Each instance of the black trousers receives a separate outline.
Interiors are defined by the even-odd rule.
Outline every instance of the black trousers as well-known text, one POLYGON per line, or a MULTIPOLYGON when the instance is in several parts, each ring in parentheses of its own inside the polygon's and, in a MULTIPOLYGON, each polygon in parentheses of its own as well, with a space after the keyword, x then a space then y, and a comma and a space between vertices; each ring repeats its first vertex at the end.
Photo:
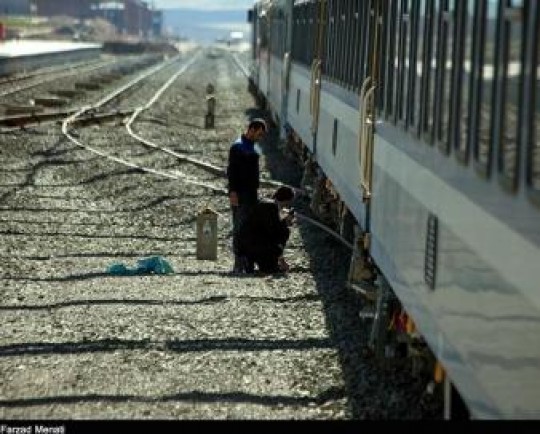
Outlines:
POLYGON ((260 256, 252 259, 257 265, 260 272, 267 273, 276 273, 281 271, 279 268, 278 261, 279 257, 275 256, 266 255, 264 256, 260 256))
POLYGON ((248 215, 249 216, 256 204, 257 203, 243 203, 232 207, 233 234, 233 251, 236 256, 244 256, 246 253, 241 251, 239 245, 239 232, 240 228, 247 219, 248 215))

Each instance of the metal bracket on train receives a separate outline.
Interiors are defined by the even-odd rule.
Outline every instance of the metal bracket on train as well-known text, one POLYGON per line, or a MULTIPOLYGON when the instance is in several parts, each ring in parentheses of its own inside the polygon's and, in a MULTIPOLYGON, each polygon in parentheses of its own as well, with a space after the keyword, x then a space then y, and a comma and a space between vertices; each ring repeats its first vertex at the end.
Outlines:
POLYGON ((354 250, 351 259, 347 282, 347 286, 360 294, 370 302, 375 302, 377 299, 377 288, 374 284, 377 274, 369 256, 370 234, 362 232, 358 226, 354 227, 354 250))

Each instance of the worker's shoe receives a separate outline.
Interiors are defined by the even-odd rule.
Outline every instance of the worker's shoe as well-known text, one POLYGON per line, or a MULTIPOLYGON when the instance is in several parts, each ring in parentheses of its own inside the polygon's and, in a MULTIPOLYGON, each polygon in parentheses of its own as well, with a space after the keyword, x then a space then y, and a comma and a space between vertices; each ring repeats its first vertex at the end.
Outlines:
POLYGON ((279 271, 285 273, 289 271, 290 269, 289 265, 287 263, 283 257, 279 257, 278 260, 278 267, 279 271))
POLYGON ((244 274, 247 272, 248 264, 247 258, 243 256, 235 255, 235 259, 232 274, 244 274))

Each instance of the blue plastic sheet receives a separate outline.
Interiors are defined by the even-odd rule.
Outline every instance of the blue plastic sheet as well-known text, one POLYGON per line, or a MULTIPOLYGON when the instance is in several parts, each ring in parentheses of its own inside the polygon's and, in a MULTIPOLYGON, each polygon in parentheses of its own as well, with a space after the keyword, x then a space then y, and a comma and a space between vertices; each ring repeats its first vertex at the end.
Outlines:
POLYGON ((168 261, 159 256, 152 256, 154 257, 145 258, 138 261, 136 267, 130 268, 121 263, 114 263, 108 268, 107 273, 112 275, 119 276, 146 275, 144 274, 173 274, 174 270, 168 261))

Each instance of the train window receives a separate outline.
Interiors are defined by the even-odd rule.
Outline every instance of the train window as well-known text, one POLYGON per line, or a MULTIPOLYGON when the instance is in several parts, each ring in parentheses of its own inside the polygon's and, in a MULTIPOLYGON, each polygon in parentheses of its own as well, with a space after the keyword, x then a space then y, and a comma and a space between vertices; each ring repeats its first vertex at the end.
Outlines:
POLYGON ((306 64, 311 65, 314 59, 315 55, 316 40, 317 18, 316 12, 317 4, 314 2, 307 4, 308 22, 308 41, 307 48, 308 46, 306 64))
POLYGON ((267 48, 268 44, 268 41, 267 36, 268 38, 267 21, 266 16, 260 18, 259 22, 260 34, 259 32, 260 38, 260 48, 267 48))
POLYGON ((342 37, 341 41, 342 49, 342 60, 341 64, 342 72, 341 77, 343 85, 346 86, 349 82, 349 69, 348 71, 349 59, 352 51, 348 43, 349 27, 347 21, 349 12, 348 9, 349 2, 346 0, 341 0, 342 7, 340 17, 340 24, 342 28, 342 37))
POLYGON ((374 46, 376 37, 378 37, 377 33, 379 29, 378 21, 376 17, 378 5, 376 0, 369 2, 368 12, 369 12, 367 25, 368 23, 366 42, 366 58, 367 60, 366 75, 373 79, 373 84, 375 84, 377 80, 377 74, 376 69, 377 67, 376 58, 381 54, 377 51, 376 53, 374 46))
POLYGON ((540 4, 537 7, 536 27, 535 25, 536 35, 535 41, 536 47, 533 47, 533 51, 535 58, 533 65, 531 76, 534 81, 532 89, 533 90, 532 107, 533 112, 532 121, 531 141, 530 144, 531 148, 530 173, 532 188, 537 191, 540 191, 540 4))
POLYGON ((492 149, 492 143, 490 131, 492 115, 493 97, 493 88, 495 69, 497 21, 498 12, 496 3, 488 0, 480 0, 479 10, 480 18, 477 23, 478 30, 480 39, 483 43, 482 49, 478 50, 479 66, 479 79, 477 83, 478 102, 475 108, 477 112, 476 117, 475 128, 471 135, 472 142, 475 144, 474 151, 474 155, 477 169, 486 176, 489 176, 489 163, 491 159, 492 149))
POLYGON ((333 6, 333 1, 329 0, 327 4, 326 25, 327 30, 325 38, 325 42, 326 46, 325 50, 326 54, 323 60, 323 71, 324 75, 330 79, 332 78, 332 70, 333 48, 333 20, 332 16, 333 6))
POLYGON ((270 21, 271 26, 270 27, 270 47, 269 47, 272 54, 277 55, 279 41, 277 37, 278 18, 277 17, 273 17, 270 21))
POLYGON ((407 97, 405 101, 406 116, 405 121, 407 129, 414 124, 416 86, 420 86, 420 80, 417 80, 417 76, 419 68, 419 62, 421 65, 421 48, 418 47, 419 40, 418 36, 420 21, 420 0, 412 0, 410 7, 409 30, 409 54, 406 60, 407 80, 405 84, 407 88, 407 97))
POLYGON ((335 54, 334 59, 334 76, 337 82, 341 82, 341 72, 340 63, 342 59, 341 44, 341 35, 342 31, 341 16, 341 1, 335 1, 334 4, 334 17, 334 36, 335 40, 334 43, 335 50, 334 51, 335 54))
POLYGON ((332 44, 333 38, 332 39, 333 31, 333 20, 332 15, 333 5, 333 1, 329 0, 327 5, 326 24, 326 28, 327 30, 325 40, 325 50, 326 54, 323 60, 324 64, 323 71, 324 75, 331 78, 332 76, 331 61, 333 57, 333 48, 332 44))
POLYGON ((425 110, 425 92, 426 80, 424 80, 424 73, 428 68, 429 55, 427 56, 428 39, 430 35, 427 31, 428 9, 428 4, 432 0, 421 0, 415 5, 416 13, 415 26, 416 52, 415 56, 416 62, 416 67, 411 76, 415 75, 413 106, 411 110, 411 123, 417 127, 418 134, 422 131, 422 120, 425 110))
POLYGON ((326 48, 325 44, 326 32, 326 3, 322 2, 317 2, 317 9, 316 24, 317 22, 316 31, 316 49, 315 54, 318 59, 324 59, 326 56, 326 48))
POLYGON ((315 19, 314 10, 314 4, 309 2, 306 6, 306 18, 307 32, 306 55, 306 64, 311 65, 313 60, 313 56, 315 40, 314 33, 315 24, 314 17, 315 19))
POLYGON ((301 30, 300 11, 299 7, 294 7, 293 12, 293 21, 292 42, 291 57, 297 62, 300 58, 300 44, 301 40, 300 36, 301 34, 301 30))
MULTIPOLYGON (((312 2, 307 3, 295 4, 293 10, 293 17, 294 25, 293 32, 292 55, 294 60, 307 66, 310 66, 313 59, 314 49, 315 45, 314 38, 316 27, 316 20, 315 19, 316 5, 312 2)), ((284 35, 278 35, 281 37, 284 35)))
POLYGON ((349 50, 345 42, 346 35, 345 12, 345 8, 344 1, 342 0, 339 3, 338 15, 339 47, 339 61, 338 65, 339 75, 339 80, 342 85, 346 82, 346 66, 345 64, 347 56, 347 53, 349 50))
POLYGON ((367 47, 368 31, 370 15, 370 1, 361 2, 361 9, 362 9, 360 25, 361 25, 361 33, 360 40, 358 48, 360 52, 359 59, 359 79, 360 87, 364 82, 368 73, 369 60, 368 58, 367 47))
POLYGON ((384 106, 386 87, 385 78, 386 73, 385 71, 387 66, 388 48, 387 42, 388 36, 388 19, 389 9, 388 2, 384 2, 381 7, 382 7, 380 18, 379 39, 379 46, 376 51, 380 51, 380 55, 378 58, 379 66, 378 64, 377 89, 377 99, 376 103, 379 114, 383 114, 384 106))
POLYGON ((439 37, 439 32, 438 19, 440 11, 440 4, 439 0, 430 0, 427 5, 426 36, 427 40, 425 45, 426 53, 426 68, 423 72, 423 81, 426 94, 425 101, 425 116, 423 134, 427 143, 433 143, 435 126, 435 105, 436 101, 435 97, 436 83, 437 59, 436 55, 439 37))
POLYGON ((452 99, 452 80, 454 49, 459 48, 454 44, 455 36, 456 0, 442 0, 442 4, 439 19, 438 61, 436 91, 436 139, 439 144, 440 149, 445 153, 449 152, 449 143, 450 123, 452 99))
POLYGON ((385 86, 384 90, 385 108, 385 114, 387 118, 390 118, 394 111, 393 100, 395 85, 395 72, 397 29, 397 21, 399 2, 390 2, 388 13, 387 38, 387 42, 386 43, 387 47, 385 63, 386 63, 385 72, 385 86))
POLYGON ((392 62, 393 74, 392 105, 392 112, 395 122, 397 121, 398 105, 399 79, 400 75, 399 65, 400 67, 401 47, 402 44, 400 35, 401 31, 401 20, 402 16, 401 11, 402 1, 397 1, 395 3, 396 7, 392 18, 394 22, 394 36, 395 50, 392 62))
POLYGON ((356 85, 356 60, 357 50, 351 49, 351 47, 356 47, 356 41, 358 28, 357 24, 356 11, 358 6, 356 1, 352 0, 348 8, 347 7, 348 20, 347 25, 349 29, 349 36, 347 45, 349 54, 349 63, 347 68, 349 72, 349 77, 347 81, 351 89, 354 89, 356 85))
POLYGON ((283 43, 286 32, 284 15, 282 10, 278 10, 273 16, 271 22, 271 46, 270 48, 272 53, 279 58, 282 58, 284 54, 284 45, 283 43))
POLYGON ((338 12, 338 6, 339 0, 333 0, 331 3, 331 9, 329 6, 329 16, 331 31, 329 34, 330 43, 332 48, 331 71, 331 76, 335 82, 338 78, 339 49, 338 42, 339 25, 338 12))
POLYGON ((401 10, 399 36, 398 61, 398 66, 397 99, 396 103, 398 120, 405 122, 407 114, 407 106, 409 94, 409 75, 412 69, 410 64, 411 24, 411 17, 409 0, 401 0, 401 10))
POLYGON ((350 66, 350 59, 352 55, 351 45, 349 39, 351 31, 349 22, 350 16, 350 0, 342 0, 343 8, 341 17, 341 21, 343 29, 343 41, 342 41, 344 49, 343 64, 343 80, 344 84, 348 87, 351 78, 349 66, 350 66))
POLYGON ((474 25, 479 3, 475 0, 465 0, 460 3, 461 10, 459 12, 460 19, 458 40, 461 50, 459 50, 460 58, 458 61, 458 70, 456 80, 456 111, 455 109, 456 122, 454 144, 458 158, 464 162, 467 162, 468 156, 468 139, 471 114, 471 95, 473 82, 474 66, 474 53, 473 53, 475 29, 474 25))
POLYGON ((338 35, 339 25, 337 7, 338 0, 333 0, 332 13, 331 19, 332 25, 332 31, 331 35, 332 41, 331 43, 333 48, 332 49, 333 56, 332 61, 332 77, 334 81, 337 81, 338 77, 339 52, 338 45, 338 35))
POLYGON ((520 93, 523 67, 522 62, 524 34, 523 20, 524 16, 524 0, 506 0, 506 7, 503 12, 502 41, 502 72, 499 83, 498 94, 500 105, 499 121, 494 124, 497 133, 497 137, 500 142, 498 160, 498 167, 507 186, 512 189, 517 188, 517 176, 519 152, 518 143, 519 138, 520 100, 520 93))
POLYGON ((296 112, 299 113, 300 109, 300 97, 301 93, 300 89, 297 89, 296 102, 296 112))
POLYGON ((280 39, 280 58, 282 59, 285 54, 286 50, 286 41, 288 40, 289 26, 289 25, 288 21, 284 15, 282 16, 280 32, 281 36, 279 39, 280 39))
MULTIPOLYGON (((353 4, 353 8, 352 12, 353 16, 353 36, 352 43, 351 47, 358 47, 360 42, 359 40, 360 36, 360 6, 359 2, 354 1, 353 4)), ((352 72, 353 76, 352 83, 354 89, 358 90, 359 86, 359 49, 353 49, 352 64, 352 72)))
MULTIPOLYGON (((384 39, 384 23, 381 18, 384 7, 383 3, 375 1, 372 4, 372 30, 373 34, 370 43, 370 54, 372 67, 371 68, 371 75, 373 79, 373 84, 379 88, 381 80, 380 79, 380 72, 382 68, 382 59, 384 55, 384 46, 382 42, 384 39)), ((375 106, 379 103, 375 100, 375 106)), ((378 89, 375 94, 376 96, 378 93, 378 89)))

